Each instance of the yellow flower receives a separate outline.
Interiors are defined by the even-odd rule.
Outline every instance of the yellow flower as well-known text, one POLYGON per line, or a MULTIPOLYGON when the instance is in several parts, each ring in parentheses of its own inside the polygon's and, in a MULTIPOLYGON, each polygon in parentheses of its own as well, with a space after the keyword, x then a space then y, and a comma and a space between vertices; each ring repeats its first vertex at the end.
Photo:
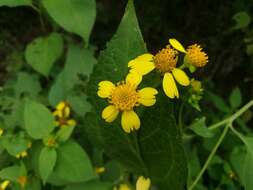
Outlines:
POLYGON ((140 176, 137 181, 136 184, 136 190, 149 190, 151 184, 151 180, 149 178, 145 178, 142 176, 140 176))
POLYGON ((166 47, 161 50, 154 56, 151 54, 144 54, 132 60, 128 63, 128 67, 130 67, 130 73, 135 72, 139 73, 140 75, 144 75, 149 73, 150 72, 155 69, 159 71, 163 76, 163 89, 166 95, 170 98, 179 98, 179 95, 175 80, 181 85, 183 86, 187 86, 191 83, 188 77, 184 71, 176 67, 178 59, 178 52, 174 49, 169 46, 166 47))
POLYGON ((70 115, 70 107, 68 103, 63 101, 61 102, 56 106, 56 110, 53 113, 53 114, 56 118, 55 125, 61 127, 70 126, 74 126, 76 125, 76 121, 73 119, 69 119, 70 115))
POLYGON ((196 67, 204 67, 208 62, 208 58, 207 54, 203 51, 200 45, 196 44, 190 45, 187 49, 186 51, 182 44, 175 39, 170 39, 169 42, 173 48, 174 48, 179 51, 183 53, 185 53, 185 58, 184 58, 186 63, 192 65, 196 67))
POLYGON ((201 81, 193 79, 192 78, 190 82, 191 84, 192 90, 197 93, 201 93, 203 90, 201 81))
POLYGON ((10 181, 8 180, 3 181, 0 185, 0 190, 5 190, 8 186, 10 183, 10 181))
POLYGON ((4 129, 0 128, 0 137, 3 135, 4 129))
POLYGON ((98 174, 104 173, 105 171, 105 167, 95 167, 95 172, 98 174))
POLYGON ((118 189, 119 190, 131 190, 131 188, 126 184, 121 184, 118 189))
POLYGON ((125 81, 120 82, 116 85, 109 81, 103 81, 98 84, 98 90, 97 95, 102 98, 107 98, 110 105, 105 108, 102 112, 102 118, 107 122, 113 122, 117 117, 120 111, 122 112, 121 123, 122 127, 125 132, 129 133, 134 130, 138 130, 140 127, 140 120, 138 116, 133 109, 141 104, 145 106, 150 106, 154 105, 156 101, 155 96, 158 93, 156 89, 149 87, 144 88, 140 90, 137 90, 137 86, 138 86, 142 79, 142 78, 139 74, 132 72, 127 75, 125 81))
POLYGON ((19 159, 27 157, 28 155, 27 151, 23 151, 15 156, 17 157, 15 158, 19 159))

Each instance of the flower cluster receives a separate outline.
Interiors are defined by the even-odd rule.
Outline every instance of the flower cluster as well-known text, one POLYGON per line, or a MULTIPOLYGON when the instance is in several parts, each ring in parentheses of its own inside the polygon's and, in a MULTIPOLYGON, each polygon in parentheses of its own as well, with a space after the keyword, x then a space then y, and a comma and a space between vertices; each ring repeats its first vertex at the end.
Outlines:
MULTIPOLYGON (((145 178, 142 176, 141 176, 137 179, 136 186, 136 190, 149 190, 151 185, 151 180, 149 178, 145 178)), ((131 190, 131 188, 126 184, 121 184, 118 189, 116 186, 113 190, 131 190)))
POLYGON ((147 53, 143 54, 128 62, 128 66, 130 69, 129 73, 124 81, 118 82, 116 85, 109 81, 101 81, 98 85, 98 91, 97 93, 99 97, 107 99, 109 104, 102 112, 102 118, 107 122, 113 122, 117 117, 120 112, 122 112, 121 123, 123 130, 128 133, 139 129, 141 123, 139 118, 134 109, 136 107, 140 105, 147 106, 153 106, 156 101, 155 95, 159 93, 155 88, 148 87, 138 90, 137 88, 141 81, 143 76, 155 70, 163 77, 162 84, 164 93, 170 98, 179 98, 179 93, 176 82, 183 86, 188 86, 192 83, 183 69, 188 68, 192 71, 199 67, 205 66, 208 62, 208 57, 207 55, 198 44, 190 45, 186 50, 182 44, 175 39, 169 39, 169 44, 154 55, 147 53), (184 56, 184 60, 183 64, 179 65, 179 55, 181 52, 184 56))

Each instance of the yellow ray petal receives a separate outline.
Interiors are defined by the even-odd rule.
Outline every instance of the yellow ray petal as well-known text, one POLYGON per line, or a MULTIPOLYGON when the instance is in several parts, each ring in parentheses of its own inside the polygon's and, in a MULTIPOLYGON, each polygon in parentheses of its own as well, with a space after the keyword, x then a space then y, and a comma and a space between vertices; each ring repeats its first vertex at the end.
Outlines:
POLYGON ((145 178, 142 176, 140 176, 137 181, 136 184, 136 190, 149 190, 151 184, 151 180, 149 178, 145 178))
POLYGON ((10 183, 10 181, 8 180, 6 180, 0 184, 0 189, 5 190, 10 183))
POLYGON ((114 106, 112 105, 110 105, 106 107, 102 112, 102 118, 105 119, 106 122, 112 122, 116 119, 119 112, 119 110, 114 106))
POLYGON ((56 107, 57 110, 62 110, 65 106, 66 105, 64 101, 63 101, 59 103, 58 104, 56 107))
POLYGON ((126 82, 128 82, 136 86, 137 87, 140 83, 142 80, 142 76, 136 72, 133 72, 129 73, 126 77, 126 82))
POLYGON ((73 119, 69 119, 71 120, 67 120, 67 125, 70 126, 75 126, 76 125, 76 121, 73 119))
POLYGON ((177 40, 175 39, 169 39, 169 42, 172 47, 181 52, 186 53, 186 51, 182 44, 177 40))
POLYGON ((190 81, 188 77, 184 71, 180 69, 176 68, 175 67, 172 71, 172 73, 174 77, 179 84, 183 86, 188 86, 190 83, 190 81))
POLYGON ((138 91, 138 93, 140 97, 138 101, 141 104, 145 106, 151 106, 155 104, 156 100, 155 95, 159 93, 158 92, 156 89, 149 87, 145 87, 147 88, 144 88, 138 91))
POLYGON ((140 127, 140 120, 137 114, 132 110, 128 111, 124 111, 122 114, 121 123, 123 130, 127 133, 129 133, 135 129, 136 130, 138 130, 140 127))
POLYGON ((129 186, 126 184, 122 184, 120 185, 118 190, 131 190, 129 186))
POLYGON ((68 118, 70 115, 70 107, 68 106, 67 105, 63 111, 63 117, 68 118))
POLYGON ((132 60, 128 63, 128 67, 131 67, 130 72, 136 72, 141 75, 145 75, 152 71, 155 67, 153 60, 153 55, 151 54, 144 54, 132 60))
POLYGON ((176 86, 176 84, 173 77, 171 73, 165 73, 163 80, 163 88, 165 93, 169 98, 173 98, 177 97, 178 99, 179 95, 178 90, 176 86))
POLYGON ((103 98, 107 98, 111 95, 111 91, 115 88, 115 86, 112 82, 108 81, 102 81, 98 84, 99 88, 98 86, 98 91, 97 93, 99 97, 103 98))

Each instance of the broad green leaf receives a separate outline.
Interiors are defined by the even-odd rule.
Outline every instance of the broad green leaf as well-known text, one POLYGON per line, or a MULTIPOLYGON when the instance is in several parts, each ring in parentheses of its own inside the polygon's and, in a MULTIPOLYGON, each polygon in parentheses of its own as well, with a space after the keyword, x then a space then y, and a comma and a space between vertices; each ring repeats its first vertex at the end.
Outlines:
POLYGON ((0 6, 16 7, 17 6, 31 6, 32 4, 32 0, 0 0, 0 6))
POLYGON ((73 183, 82 182, 88 181, 96 177, 92 166, 87 154, 86 153, 81 146, 76 143, 77 142, 71 141, 70 140, 62 144, 61 144, 57 150, 57 160, 56 165, 54 170, 56 175, 63 179, 73 183))
POLYGON ((164 189, 168 190, 183 189, 186 183, 187 170, 185 157, 181 142, 181 137, 176 124, 173 111, 173 104, 165 97, 156 98, 161 101, 151 108, 147 108, 145 112, 138 112, 142 110, 136 110, 140 116, 141 122, 141 127, 138 133, 127 134, 122 130, 119 119, 109 124, 105 122, 101 119, 101 113, 104 107, 108 105, 106 101, 100 99, 97 95, 98 83, 104 80, 108 80, 116 83, 123 80, 128 72, 127 63, 133 58, 146 52, 145 44, 140 31, 134 9, 133 2, 129 1, 123 18, 116 33, 112 39, 107 45, 107 48, 100 54, 98 63, 95 67, 88 86, 88 96, 94 108, 94 112, 87 114, 86 120, 88 121, 85 129, 88 134, 89 140, 98 147, 104 148, 107 155, 116 160, 123 166, 125 170, 138 174, 149 176, 153 184, 158 186, 158 189, 164 189))
POLYGON ((72 108, 74 112, 80 116, 85 116, 85 114, 91 110, 91 106, 89 102, 87 100, 87 96, 85 95, 78 95, 80 96, 74 95, 70 95, 69 97, 68 95, 67 102, 71 105, 71 109, 72 108))
POLYGON ((49 36, 45 37, 40 37, 34 40, 26 47, 25 56, 27 63, 35 70, 45 76, 48 76, 53 65, 56 60, 61 56, 63 49, 63 40, 60 34, 56 33, 51 33, 49 36))
POLYGON ((248 27, 249 23, 250 25, 251 19, 251 18, 247 12, 240 12, 236 13, 233 17, 233 20, 235 20, 236 24, 233 28, 234 29, 242 29, 248 27))
POLYGON ((248 152, 245 157, 243 169, 243 176, 242 180, 245 190, 252 190, 253 188, 253 179, 252 181, 253 177, 253 154, 249 152, 248 152))
POLYGON ((208 92, 208 95, 210 99, 213 103, 216 108, 221 111, 225 113, 226 113, 230 112, 230 108, 229 107, 223 99, 219 96, 211 92, 208 92))
POLYGON ((70 137, 75 127, 73 126, 67 126, 65 127, 61 127, 61 129, 57 131, 57 132, 56 136, 58 141, 63 142, 67 141, 70 137))
POLYGON ((19 97, 22 93, 28 93, 29 95, 36 96, 41 90, 41 88, 38 77, 24 72, 19 72, 18 75, 17 81, 15 85, 15 91, 19 97))
POLYGON ((191 124, 189 128, 196 133, 196 134, 205 138, 209 138, 213 136, 213 134, 207 127, 205 122, 206 118, 204 117, 201 118, 197 120, 192 124, 191 124))
POLYGON ((188 153, 187 151, 188 163, 188 178, 187 182, 188 186, 193 182, 201 169, 200 161, 198 156, 196 146, 192 151, 192 146, 191 149, 188 153))
MULTIPOLYGON (((79 46, 74 45, 70 45, 68 50, 66 63, 64 68, 62 72, 57 77, 56 81, 51 88, 49 94, 49 98, 50 104, 54 106, 60 102, 60 101, 65 100, 69 97, 73 96, 73 94, 72 90, 75 85, 86 83, 79 78, 83 78, 81 77, 88 79, 93 69, 94 64, 95 65, 96 61, 91 51, 87 49, 78 47, 79 46)), ((83 100, 84 104, 87 104, 85 98, 83 100)))
POLYGON ((24 115, 25 127, 28 133, 32 138, 37 139, 41 139, 49 134, 54 128, 55 127, 54 122, 54 118, 51 112, 43 105, 37 102, 29 100, 27 100, 25 104, 24 115))
POLYGON ((52 148, 46 147, 44 147, 41 151, 39 159, 39 167, 40 175, 42 179, 44 184, 46 183, 47 179, 53 170, 54 167, 56 163, 57 155, 56 150, 52 148))
POLYGON ((80 36, 84 39, 85 43, 88 44, 89 40, 89 38, 93 25, 95 21, 96 11, 96 1, 94 0, 43 0, 42 2, 45 8, 51 17, 62 27, 69 32, 72 32, 80 36))
POLYGON ((101 182, 97 180, 93 180, 85 183, 75 184, 68 185, 65 189, 64 187, 64 190, 112 190, 112 188, 113 184, 108 183, 104 182, 101 182))
POLYGON ((14 165, 9 167, 8 167, 1 170, 0 173, 0 177, 1 179, 5 179, 13 181, 16 181, 17 180, 19 176, 23 176, 26 175, 26 172, 22 166, 14 165))
POLYGON ((234 88, 234 89, 230 95, 229 98, 229 102, 231 106, 233 109, 237 108, 241 105, 242 101, 241 93, 239 88, 234 88))

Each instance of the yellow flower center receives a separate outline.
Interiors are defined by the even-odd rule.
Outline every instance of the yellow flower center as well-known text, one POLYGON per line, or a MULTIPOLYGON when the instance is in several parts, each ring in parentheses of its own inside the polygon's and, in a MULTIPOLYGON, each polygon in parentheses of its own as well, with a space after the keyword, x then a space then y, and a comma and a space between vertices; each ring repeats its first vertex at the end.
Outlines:
POLYGON ((201 67, 205 66, 208 62, 208 57, 206 53, 202 51, 202 47, 201 49, 200 45, 199 45, 196 44, 192 45, 188 47, 187 52, 185 58, 186 62, 197 67, 201 67))
POLYGON ((25 176, 20 176, 18 179, 18 183, 22 186, 20 187, 25 187, 25 186, 27 183, 27 177, 25 176))
POLYGON ((165 47, 167 48, 164 48, 157 53, 154 57, 154 60, 155 66, 158 70, 159 72, 164 73, 168 72, 172 70, 176 67, 177 62, 178 58, 178 52, 169 46, 165 47))
POLYGON ((138 97, 139 99, 138 93, 136 90, 136 86, 130 83, 120 82, 113 90, 111 94, 110 101, 110 103, 114 104, 116 108, 122 111, 129 110, 131 110, 134 106, 138 105, 138 97))

